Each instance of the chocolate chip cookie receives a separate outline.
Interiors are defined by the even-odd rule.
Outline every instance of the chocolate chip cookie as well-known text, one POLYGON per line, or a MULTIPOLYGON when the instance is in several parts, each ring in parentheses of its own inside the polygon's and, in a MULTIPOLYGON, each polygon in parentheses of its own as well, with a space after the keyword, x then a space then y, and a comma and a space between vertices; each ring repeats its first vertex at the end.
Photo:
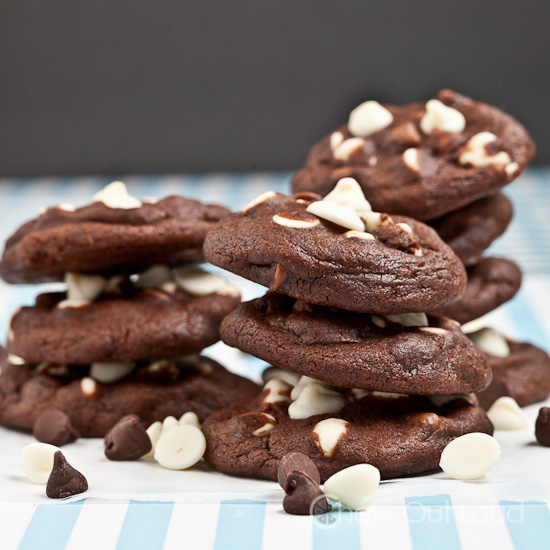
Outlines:
POLYGON ((353 313, 309 304, 275 293, 270 293, 264 297, 244 303, 223 320, 221 334, 224 342, 276 366, 291 370, 334 386, 414 394, 465 394, 485 388, 491 380, 490 370, 483 355, 462 332, 457 323, 445 318, 428 317, 422 314, 384 316, 353 313))
POLYGON ((383 478, 390 478, 430 471, 438 468, 441 453, 446 445, 456 437, 471 432, 493 433, 492 425, 482 409, 463 399, 454 399, 438 406, 426 397, 371 394, 358 399, 344 399, 340 409, 331 413, 317 414, 303 418, 294 419, 288 414, 292 409, 289 386, 283 383, 281 387, 275 388, 272 381, 253 401, 238 403, 215 413, 205 421, 202 428, 207 440, 206 458, 217 470, 234 475, 277 480, 279 461, 290 452, 299 452, 309 457, 317 466, 322 481, 344 468, 355 464, 368 463, 379 469, 383 478))
POLYGON ((439 219, 431 221, 429 225, 435 229, 439 235, 452 249, 463 262, 468 263, 478 259, 494 240, 504 233, 511 220, 513 212, 511 201, 503 193, 497 193, 491 196, 481 199, 462 208, 447 214, 439 219))
POLYGON ((207 231, 220 219, 230 214, 226 208, 172 195, 155 203, 141 202, 109 186, 90 205, 76 209, 70 205, 62 205, 45 210, 38 218, 26 223, 8 239, 0 265, 0 276, 9 283, 38 283, 61 280, 66 272, 76 272, 110 274, 119 272, 136 273, 158 262, 174 265, 203 259, 202 246, 207 231))
POLYGON ((100 383, 89 376, 94 373, 89 366, 43 364, 39 366, 9 364, 1 349, 0 398, 0 424, 10 427, 31 430, 37 418, 47 410, 56 409, 67 414, 73 427, 86 437, 102 437, 119 419, 128 414, 137 414, 146 425, 171 415, 177 417, 188 411, 194 411, 202 421, 213 412, 241 399, 252 399, 260 389, 252 382, 229 372, 216 362, 203 356, 181 359, 139 363, 129 375, 113 384, 100 383))
POLYGON ((96 362, 153 360, 162 357, 174 357, 197 352, 219 340, 219 327, 222 319, 240 303, 240 296, 236 288, 228 285, 204 295, 192 295, 171 281, 158 288, 139 288, 123 285, 112 292, 107 289, 93 301, 69 300, 64 292, 38 295, 35 306, 21 308, 12 317, 7 347, 10 354, 19 358, 15 361, 37 364, 43 362, 84 365, 96 362))
POLYGON ((434 314, 450 317, 462 324, 474 320, 495 309, 509 300, 517 293, 521 284, 521 272, 517 264, 507 259, 488 257, 480 260, 467 268, 468 280, 464 294, 461 299, 449 306, 433 311, 434 314))
POLYGON ((421 220, 433 220, 481 198, 490 195, 517 177, 534 156, 535 148, 533 141, 523 126, 511 116, 492 106, 473 100, 449 90, 443 90, 433 99, 425 103, 414 103, 400 107, 369 101, 356 108, 350 115, 349 121, 314 146, 310 152, 305 167, 296 173, 292 180, 292 192, 311 191, 326 195, 342 177, 353 177, 359 182, 374 209, 394 214, 401 214, 421 220))
POLYGON ((504 396, 512 397, 520 406, 524 406, 541 401, 547 398, 550 393, 550 358, 545 351, 529 343, 520 343, 506 339, 509 350, 508 354, 503 356, 496 356, 486 352, 488 363, 492 370, 493 380, 487 388, 477 394, 480 405, 487 410, 497 398, 504 396))
POLYGON ((354 311, 385 314, 390 313, 421 312, 453 303, 464 292, 465 272, 463 265, 433 229, 418 221, 402 216, 390 216, 372 211, 362 195, 356 197, 357 183, 349 179, 337 185, 347 188, 344 199, 327 197, 321 202, 311 195, 297 195, 293 198, 277 193, 266 193, 241 211, 219 222, 205 240, 204 251, 207 261, 279 292, 307 302, 354 311))

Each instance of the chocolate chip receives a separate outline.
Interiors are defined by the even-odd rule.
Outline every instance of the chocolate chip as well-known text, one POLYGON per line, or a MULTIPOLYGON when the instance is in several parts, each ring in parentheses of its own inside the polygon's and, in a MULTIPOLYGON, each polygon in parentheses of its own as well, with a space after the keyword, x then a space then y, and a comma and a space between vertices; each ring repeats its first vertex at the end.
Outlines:
POLYGON ((313 481, 308 475, 299 471, 293 471, 287 477, 287 493, 283 501, 283 507, 286 513, 297 515, 317 515, 326 513, 330 511, 331 507, 318 484, 313 481))
POLYGON ((308 202, 314 202, 319 201, 323 198, 320 194, 312 192, 306 191, 300 191, 302 192, 295 193, 292 197, 296 200, 302 200, 308 202))
POLYGON ((50 444, 58 447, 76 440, 81 434, 71 425, 69 417, 63 412, 57 409, 52 409, 41 414, 35 422, 33 426, 33 435, 38 441, 50 444))
POLYGON ((138 415, 127 415, 120 420, 106 435, 104 439, 105 447, 105 454, 108 459, 116 461, 136 460, 148 453, 152 447, 151 441, 140 421, 138 415))
POLYGON ((46 490, 46 495, 50 498, 63 498, 82 493, 88 490, 88 484, 86 478, 79 472, 72 467, 66 460, 61 451, 57 451, 54 455, 54 459, 53 468, 47 483, 46 490))
POLYGON ((302 473, 307 476, 318 486, 320 483, 320 476, 317 468, 311 459, 302 453, 297 452, 293 452, 286 455, 281 459, 278 470, 278 482, 285 491, 288 492, 289 476, 294 472, 302 473))
POLYGON ((535 428, 535 433, 537 441, 543 446, 550 447, 550 407, 542 407, 539 411, 538 417, 536 421, 535 428))

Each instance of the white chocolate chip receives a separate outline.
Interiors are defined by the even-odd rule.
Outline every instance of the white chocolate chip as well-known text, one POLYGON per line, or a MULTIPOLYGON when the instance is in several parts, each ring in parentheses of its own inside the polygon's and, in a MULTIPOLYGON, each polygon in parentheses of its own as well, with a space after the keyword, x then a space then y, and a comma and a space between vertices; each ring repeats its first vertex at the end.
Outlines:
POLYGON ((300 379, 299 375, 293 372, 287 371, 287 370, 274 367, 271 367, 264 370, 262 374, 262 379, 264 384, 273 379, 279 379, 293 387, 297 385, 300 379))
POLYGON ((372 167, 376 166, 378 162, 378 158, 374 155, 370 157, 368 162, 369 166, 373 166, 372 167))
POLYGON ((182 366, 195 369, 202 373, 206 374, 210 374, 213 370, 213 366, 209 359, 198 354, 192 354, 185 356, 181 357, 179 360, 182 366))
POLYGON ((419 330, 424 332, 441 335, 447 334, 449 332, 448 330, 437 327, 423 326, 424 327, 419 327, 419 330))
POLYGON ((526 430, 530 428, 530 424, 528 419, 521 409, 516 401, 510 397, 504 396, 497 399, 491 406, 486 414, 493 424, 495 430, 526 430))
POLYGON ((459 111, 442 103, 442 102, 436 99, 431 99, 426 104, 426 112, 423 116, 420 122, 420 127, 425 134, 430 134, 435 130, 439 130, 452 133, 460 133, 464 131, 466 124, 466 120, 463 114, 459 111))
POLYGON ((406 327, 424 327, 429 325, 427 315, 424 313, 404 313, 402 314, 388 314, 384 316, 387 320, 391 322, 398 323, 406 327))
POLYGON ((476 479, 481 477, 488 473, 498 462, 501 454, 501 450, 498 441, 488 434, 476 432, 467 434, 459 437, 450 442, 445 448, 441 454, 440 465, 443 471, 453 479, 466 480, 476 479))
MULTIPOLYGON (((310 377, 304 375, 300 377, 298 382, 293 386, 290 396, 291 400, 293 401, 297 400, 304 388, 310 383, 317 381, 310 377)), ((321 383, 323 382, 318 382, 321 383)))
POLYGON ((142 203, 136 198, 128 194, 125 184, 119 181, 115 181, 106 186, 106 187, 94 195, 93 202, 101 202, 110 208, 117 209, 132 209, 141 207, 142 203))
POLYGON ((381 317, 378 315, 371 315, 371 319, 372 323, 381 328, 385 328, 387 325, 386 320, 381 317))
POLYGON ((486 327, 488 322, 487 319, 487 314, 478 318, 468 322, 461 325, 461 329, 463 333, 467 334, 478 331, 486 327))
POLYGON ((163 284, 172 280, 172 270, 168 265, 162 264, 155 264, 145 271, 138 274, 137 279, 134 284, 135 287, 140 289, 147 288, 160 288, 163 284))
POLYGON ((373 210, 369 202, 365 197, 362 189, 359 183, 353 178, 347 177, 339 180, 336 185, 323 199, 323 201, 336 203, 350 206, 358 212, 369 212, 373 210))
POLYGON ((496 357, 504 358, 510 355, 510 349, 505 337, 497 331, 489 327, 485 327, 475 332, 468 333, 467 335, 475 345, 485 352, 496 357))
POLYGON ((182 470, 190 467, 197 463, 203 456, 206 449, 206 440, 201 430, 189 424, 177 426, 167 432, 162 434, 155 447, 154 458, 159 464, 165 468, 175 470, 182 470))
POLYGON ((344 141, 344 136, 341 132, 337 131, 332 133, 330 139, 330 146, 332 150, 333 150, 344 141))
POLYGON ((404 163, 408 168, 414 172, 419 173, 420 169, 418 155, 418 148, 410 148, 405 150, 402 157, 404 163))
POLYGON ((220 295, 236 297, 240 298, 240 292, 238 288, 232 285, 228 284, 227 283, 224 287, 220 288, 216 291, 216 294, 220 295))
POLYGON ((260 413, 265 417, 266 423, 254 431, 252 432, 252 436, 257 437, 262 437, 268 435, 272 431, 275 426, 277 422, 275 418, 271 415, 266 413, 260 413))
POLYGON ((338 145, 333 149, 333 155, 335 159, 345 162, 365 145, 365 140, 360 137, 354 137, 345 140, 338 145))
POLYGON ((75 304, 72 307, 77 307, 94 301, 103 293, 107 285, 107 279, 99 275, 87 275, 75 273, 66 273, 64 279, 67 286, 67 299, 61 303, 56 307, 61 308, 61 304, 65 303, 64 307, 71 307, 67 304, 75 304))
POLYGON ((371 392, 367 390, 363 389, 355 388, 351 388, 351 392, 354 400, 359 400, 368 395, 370 395, 371 392))
POLYGON ((70 300, 66 299, 61 301, 56 305, 57 310, 58 309, 74 308, 78 308, 86 306, 90 304, 91 302, 84 300, 70 300))
POLYGON ((240 212, 244 212, 264 202, 268 201, 268 200, 276 195, 276 192, 272 191, 268 191, 263 193, 248 203, 240 212))
POLYGON ((348 130, 353 136, 367 137, 385 128, 391 124, 393 120, 393 116, 390 111, 377 102, 371 100, 363 103, 350 112, 348 124, 348 130))
POLYGON ((407 233, 412 234, 413 234, 413 231, 409 224, 405 223, 401 222, 403 223, 398 223, 394 225, 397 227, 398 227, 407 233))
POLYGON ((226 280, 218 276, 198 268, 178 267, 175 271, 174 278, 177 285, 185 292, 193 296, 205 296, 216 292, 221 289, 225 288, 228 284, 226 280))
POLYGON ((388 217, 387 219, 383 220, 380 212, 361 212, 360 216, 363 220, 365 222, 366 230, 371 233, 379 227, 383 225, 387 225, 392 223, 391 218, 388 217))
POLYGON ((160 438, 162 431, 162 423, 159 421, 155 421, 147 428, 146 432, 151 442, 151 450, 140 458, 145 459, 153 458, 155 449, 157 443, 160 438))
POLYGON ((486 147, 488 144, 493 142, 497 139, 496 135, 490 132, 481 132, 471 137, 464 147, 459 156, 459 162, 464 165, 471 165, 475 167, 480 167, 493 166, 499 168, 503 168, 510 163, 511 159, 507 152, 501 151, 492 155, 488 154, 486 147))
POLYGON ((26 363, 25 359, 21 357, 14 354, 8 354, 7 359, 8 363, 12 365, 23 365, 26 363))
MULTIPOLYGON (((33 483, 42 485, 47 483, 51 472, 53 468, 54 456, 55 452, 61 450, 56 446, 44 443, 32 443, 25 446, 22 451, 20 462, 27 478, 33 483)), ((66 460, 72 465, 74 465, 72 458, 63 453, 66 460)))
POLYGON ((173 416, 169 416, 164 418, 162 425, 161 437, 179 425, 180 425, 179 421, 173 416))
POLYGON ((168 294, 174 294, 178 289, 178 285, 173 281, 169 281, 164 283, 159 287, 159 289, 168 294))
POLYGON ((314 440, 315 443, 323 453, 325 457, 330 458, 333 454, 337 444, 347 431, 347 426, 348 422, 342 419, 334 418, 329 418, 319 422, 314 426, 313 431, 319 438, 314 440))
POLYGON ((291 402, 290 393, 292 386, 281 380, 277 378, 273 378, 275 379, 270 380, 264 385, 263 390, 268 390, 268 393, 264 399, 264 403, 291 402))
POLYGON ((391 392, 371 391, 370 395, 387 399, 399 399, 405 397, 409 397, 409 394, 397 393, 391 392))
POLYGON ((289 218, 279 214, 273 215, 272 221, 277 224, 286 227, 297 229, 306 229, 314 227, 320 224, 319 220, 305 220, 289 218))
POLYGON ((332 390, 317 382, 311 382, 301 392, 297 400, 291 403, 288 409, 288 414, 291 419, 303 419, 315 415, 333 413, 340 411, 346 405, 346 400, 342 394, 332 390))
POLYGON ((446 404, 455 400, 460 399, 466 401, 472 405, 476 404, 476 398, 473 397, 473 394, 456 394, 452 395, 432 395, 427 397, 436 407, 441 407, 446 404))
POLYGON ((134 362, 96 362, 91 364, 89 376, 100 383, 109 384, 116 382, 124 378, 134 370, 136 365, 134 362))
POLYGON ((370 233, 362 231, 359 231, 351 230, 344 233, 344 236, 348 238, 356 238, 364 240, 372 240, 372 241, 376 240, 374 236, 370 233))
POLYGON ((352 510, 365 510, 371 502, 375 492, 380 483, 380 473, 377 468, 369 464, 358 464, 344 469, 331 476, 325 483, 323 487, 323 491, 328 498, 334 501, 339 502, 352 510))
POLYGON ((199 419, 196 413, 190 411, 185 413, 180 417, 179 421, 179 425, 190 425, 194 426, 199 429, 201 429, 201 427, 199 419))
POLYGON ((359 231, 363 231, 365 229, 365 225, 353 207, 347 204, 342 204, 323 200, 314 202, 309 205, 306 210, 310 213, 345 228, 359 231))
POLYGON ((510 162, 510 163, 506 165, 504 169, 507 176, 511 177, 513 176, 519 171, 520 167, 518 163, 516 162, 510 162))
POLYGON ((97 391, 97 385, 94 379, 88 377, 84 377, 81 381, 81 390, 84 395, 88 397, 91 397, 95 395, 97 391))

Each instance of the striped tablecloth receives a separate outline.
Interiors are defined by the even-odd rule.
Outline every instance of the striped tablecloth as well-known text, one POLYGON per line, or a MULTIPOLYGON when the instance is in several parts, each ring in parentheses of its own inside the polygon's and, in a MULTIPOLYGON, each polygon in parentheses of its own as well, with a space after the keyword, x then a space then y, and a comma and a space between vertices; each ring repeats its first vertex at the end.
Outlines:
MULTIPOLYGON (((531 432, 496 433, 504 454, 500 464, 486 479, 468 483, 449 480, 441 473, 382 483, 369 510, 358 514, 337 507, 329 514, 315 518, 287 516, 281 509, 282 492, 275 483, 243 480, 208 471, 170 472, 135 463, 124 465, 111 482, 108 461, 98 462, 102 447, 100 440, 79 441, 66 449, 79 460, 90 482, 90 492, 74 500, 55 504, 43 497, 43 489, 26 483, 17 462, 21 447, 33 439, 29 436, 0 428, 0 550, 15 548, 49 550, 65 548, 84 549, 229 548, 243 550, 289 547, 304 549, 364 548, 429 549, 550 549, 550 450, 536 445, 531 432), (102 483, 102 467, 106 478, 102 483)), ((525 273, 523 290, 510 302, 489 316, 489 321, 517 339, 530 341, 549 351, 550 317, 547 312, 550 302, 550 169, 532 169, 506 191, 515 203, 515 218, 506 235, 493 245, 491 253, 507 256, 519 262, 525 273)), ((288 192, 288 174, 123 177, 131 193, 139 197, 162 196, 173 193, 225 204, 236 210, 267 189, 288 192)), ((0 239, 4 240, 23 220, 33 217, 41 206, 67 202, 84 205, 93 193, 114 178, 83 177, 18 180, 0 180, 0 239)), ((31 286, 12 287, 0 284, 0 334, 5 334, 12 309, 31 302, 38 289, 31 286)), ((217 343, 209 352, 235 371, 257 379, 263 366, 259 361, 217 343)), ((261 289, 235 277, 248 299, 261 293, 261 289)), ((538 405, 525 409, 532 422, 536 416, 538 405)))

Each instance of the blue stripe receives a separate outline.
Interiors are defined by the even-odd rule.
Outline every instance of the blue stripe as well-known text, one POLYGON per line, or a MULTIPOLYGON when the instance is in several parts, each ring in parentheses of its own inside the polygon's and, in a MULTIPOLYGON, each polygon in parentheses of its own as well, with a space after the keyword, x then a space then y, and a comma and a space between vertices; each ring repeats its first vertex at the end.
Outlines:
POLYGON ((550 546, 550 513, 547 506, 544 502, 530 501, 523 501, 525 502, 501 500, 499 502, 504 519, 509 533, 516 550, 547 550, 550 546))
POLYGON ((360 524, 359 514, 335 503, 331 512, 324 514, 312 517, 313 527, 313 550, 333 550, 337 548, 343 548, 347 550, 361 549, 360 524))
POLYGON ((39 504, 36 509, 31 519, 19 546, 19 550, 61 550, 65 548, 72 532, 79 515, 85 499, 57 504, 39 504))
POLYGON ((459 550, 461 546, 450 495, 446 494, 429 496, 405 497, 411 539, 414 550, 459 550))
POLYGON ((174 502, 159 502, 137 501, 131 500, 129 504, 119 536, 116 548, 119 550, 134 550, 137 548, 147 548, 147 550, 155 550, 163 547, 174 505, 174 502))
POLYGON ((227 500, 221 501, 220 506, 214 546, 215 550, 233 549, 237 548, 240 550, 253 550, 260 549, 262 545, 266 507, 266 501, 242 500, 227 500))
POLYGON ((528 341, 544 349, 548 350, 548 336, 537 319, 537 315, 533 310, 525 293, 520 290, 517 295, 504 306, 510 317, 516 329, 519 341, 528 341))

